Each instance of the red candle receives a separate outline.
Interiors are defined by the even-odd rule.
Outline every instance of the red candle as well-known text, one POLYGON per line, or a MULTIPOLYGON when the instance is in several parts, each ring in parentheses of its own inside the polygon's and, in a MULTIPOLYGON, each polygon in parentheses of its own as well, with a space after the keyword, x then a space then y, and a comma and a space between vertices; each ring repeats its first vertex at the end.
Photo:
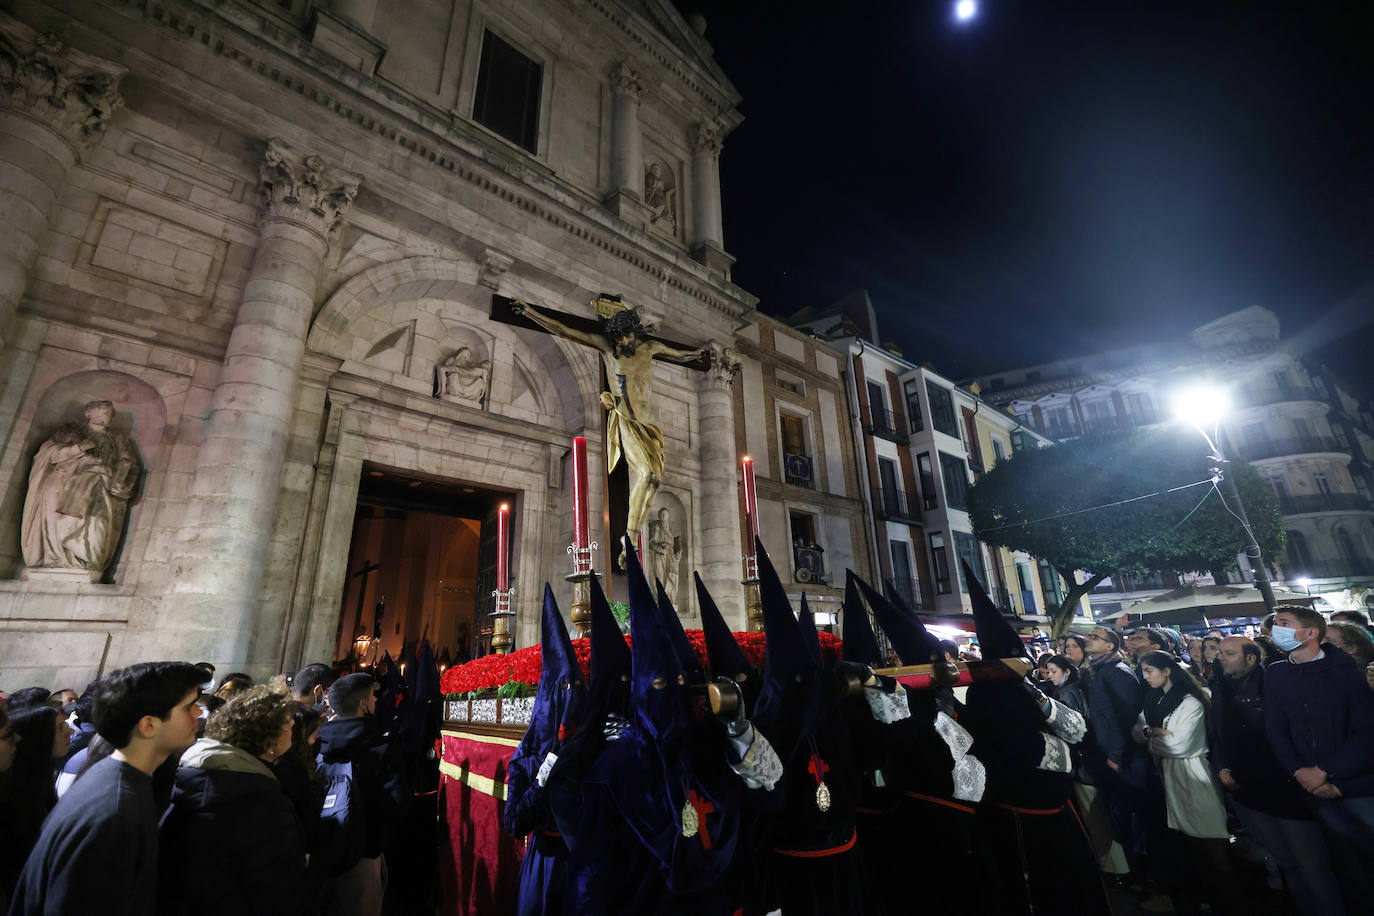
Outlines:
POLYGON ((496 589, 503 592, 508 590, 509 516, 509 505, 501 504, 498 511, 496 589))
POLYGON ((756 555, 755 540, 758 535, 759 527, 755 477, 752 457, 744 456, 741 462, 743 485, 743 495, 747 537, 746 554, 751 558, 756 555))
POLYGON ((585 438, 580 436, 572 438, 573 479, 574 547, 585 548, 589 543, 589 516, 587 443, 585 438))

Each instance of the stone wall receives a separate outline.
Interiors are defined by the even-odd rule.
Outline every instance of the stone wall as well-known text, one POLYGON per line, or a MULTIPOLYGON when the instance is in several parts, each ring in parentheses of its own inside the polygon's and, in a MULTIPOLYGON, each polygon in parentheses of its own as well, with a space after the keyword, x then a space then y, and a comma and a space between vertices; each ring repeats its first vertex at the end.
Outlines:
MULTIPOLYGON (((39 34, 60 30, 75 66, 117 74, 120 103, 95 110, 100 130, 46 123, 8 96, 0 110, 28 131, 23 142, 60 151, 43 181, 56 193, 30 195, 39 244, 0 261, 4 382, 0 392, 0 686, 80 684, 99 671, 150 657, 191 658, 264 675, 332 655, 359 482, 366 463, 515 492, 516 646, 536 640, 543 581, 562 582, 571 535, 568 438, 586 434, 599 461, 599 363, 586 348, 488 319, 493 292, 588 316, 591 298, 608 290, 641 307, 663 335, 696 346, 729 340, 750 315, 754 299, 730 282, 720 247, 695 248, 691 168, 713 168, 718 145, 703 153, 691 144, 695 125, 715 111, 714 138, 738 121, 737 96, 677 15, 653 21, 640 9, 529 3, 470 9, 464 3, 376 4, 375 37, 385 48, 379 72, 313 44, 303 8, 170 0, 152 10, 118 0, 24 3, 0 28, 26 54, 39 34), (99 582, 43 582, 23 570, 15 534, 33 451, 81 402, 105 396, 138 443, 146 469, 116 561, 99 582), (470 120, 474 54, 485 22, 548 56, 552 88, 538 152, 528 155, 470 120), (618 141, 609 119, 612 67, 628 61, 639 81, 643 147, 676 169, 678 223, 671 230, 615 194, 608 167, 618 141), (437 398, 435 368, 463 345, 490 367, 480 404, 437 398)), ((688 563, 723 583, 738 579, 732 550, 712 533, 738 519, 701 420, 733 422, 697 372, 664 365, 656 375, 670 471, 663 498, 690 518, 688 563)), ((30 159, 13 132, 0 139, 0 166, 25 177, 30 159)))

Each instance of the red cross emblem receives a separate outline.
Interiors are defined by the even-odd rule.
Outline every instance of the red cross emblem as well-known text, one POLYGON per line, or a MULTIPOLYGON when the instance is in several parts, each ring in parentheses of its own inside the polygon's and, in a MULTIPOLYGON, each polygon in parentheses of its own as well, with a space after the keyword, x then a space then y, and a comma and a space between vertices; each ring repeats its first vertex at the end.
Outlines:
POLYGON ((816 780, 819 785, 823 780, 830 767, 820 756, 818 752, 813 752, 808 767, 808 771, 816 780))
POLYGON ((712 802, 700 796, 694 788, 688 792, 688 802, 697 814, 698 822, 698 832, 703 848, 708 850, 712 848, 712 843, 708 829, 706 816, 716 810, 712 802))

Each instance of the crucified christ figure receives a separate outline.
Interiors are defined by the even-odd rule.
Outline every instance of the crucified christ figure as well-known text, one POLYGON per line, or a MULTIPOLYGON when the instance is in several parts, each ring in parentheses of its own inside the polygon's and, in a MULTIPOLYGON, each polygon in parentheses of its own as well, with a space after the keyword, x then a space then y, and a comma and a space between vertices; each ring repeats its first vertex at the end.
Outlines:
MULTIPOLYGON (((689 350, 673 347, 648 336, 637 310, 604 295, 593 302, 602 318, 600 335, 573 328, 525 302, 513 303, 512 310, 552 333, 597 349, 601 353, 612 390, 602 392, 601 401, 607 412, 608 471, 615 468, 623 455, 632 476, 628 505, 626 532, 632 539, 644 522, 664 472, 664 442, 662 430, 655 422, 652 394, 652 363, 655 358, 688 364, 703 357, 704 349, 689 350)), ((624 570, 626 562, 623 545, 617 564, 624 570)))

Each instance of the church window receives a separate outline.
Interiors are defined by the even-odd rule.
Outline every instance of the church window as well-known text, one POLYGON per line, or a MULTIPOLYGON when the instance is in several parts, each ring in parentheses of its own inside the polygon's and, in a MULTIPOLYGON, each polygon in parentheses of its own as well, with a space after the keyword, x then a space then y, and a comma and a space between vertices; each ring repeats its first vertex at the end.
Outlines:
POLYGON ((473 116, 476 121, 532 153, 536 151, 543 66, 490 32, 484 35, 477 80, 473 116))

